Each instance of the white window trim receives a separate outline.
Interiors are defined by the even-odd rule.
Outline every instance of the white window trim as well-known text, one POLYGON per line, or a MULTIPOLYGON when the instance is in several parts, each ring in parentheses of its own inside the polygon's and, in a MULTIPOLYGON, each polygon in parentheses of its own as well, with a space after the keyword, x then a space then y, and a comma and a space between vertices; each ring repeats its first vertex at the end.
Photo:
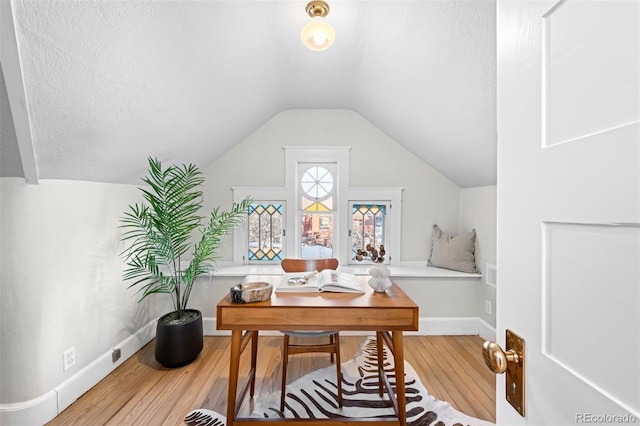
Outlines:
MULTIPOLYGON (((384 263, 390 264, 393 259, 397 263, 400 259, 400 243, 402 202, 401 202, 402 188, 351 188, 348 190, 349 198, 349 222, 351 219, 352 204, 385 204, 389 207, 385 216, 385 247, 387 251, 387 258, 384 263)), ((352 259, 351 252, 348 246, 347 256, 344 262, 340 264, 365 265, 372 262, 363 261, 359 262, 352 259)))
MULTIPOLYGON (((284 146, 285 156, 285 187, 232 187, 235 203, 249 196, 257 201, 282 202, 285 206, 285 256, 292 257, 300 257, 301 246, 295 242, 301 231, 301 225, 293 212, 297 211, 298 178, 298 163, 336 163, 335 214, 334 228, 336 231, 334 241, 334 254, 342 265, 348 265, 351 259, 348 232, 351 222, 350 201, 363 202, 382 201, 391 203, 393 210, 387 217, 387 238, 388 254, 395 263, 400 262, 401 236, 401 206, 403 188, 397 187, 376 188, 372 187, 354 188, 349 186, 349 154, 351 146, 284 146)), ((237 265, 250 263, 247 258, 248 242, 246 237, 247 229, 246 224, 234 230, 233 263, 237 265)))
MULTIPOLYGON (((284 206, 284 210, 285 220, 288 220, 287 205, 287 192, 286 188, 254 187, 232 187, 234 202, 238 202, 250 196, 256 204, 265 201, 272 203, 281 202, 284 206)), ((249 264, 248 253, 249 248, 247 235, 248 231, 248 224, 246 220, 243 225, 235 228, 233 236, 234 245, 233 254, 233 264, 249 264)), ((287 249, 288 241, 284 241, 283 252, 287 249)), ((285 227, 286 235, 289 234, 285 227)), ((279 261, 273 261, 273 263, 279 263, 279 261)), ((265 264, 271 261, 264 261, 265 264)))
MULTIPOLYGON (((347 188, 349 176, 349 152, 352 147, 335 147, 313 146, 308 147, 284 146, 285 154, 285 179, 286 187, 290 189, 288 207, 297 209, 297 196, 299 192, 298 169, 299 163, 336 163, 335 190, 335 211, 339 214, 335 216, 334 228, 336 231, 335 236, 347 235, 348 225, 343 213, 348 210, 348 201, 345 195, 347 188)), ((287 215, 287 228, 293 232, 287 232, 286 241, 289 248, 294 247, 293 257, 301 257, 301 246, 296 244, 296 238, 301 232, 301 224, 296 219, 298 215, 287 215)), ((346 258, 342 252, 346 246, 346 242, 334 237, 333 246, 334 254, 342 264, 346 258)))
MULTIPOLYGON (((384 188, 350 188, 348 192, 349 200, 360 202, 371 202, 375 201, 388 202, 391 206, 386 216, 386 223, 385 225, 387 234, 386 249, 389 259, 389 263, 397 263, 401 261, 401 231, 402 209, 402 198, 403 188, 399 187, 386 187, 384 188)), ((350 257, 350 253, 348 253, 347 263, 350 257)))

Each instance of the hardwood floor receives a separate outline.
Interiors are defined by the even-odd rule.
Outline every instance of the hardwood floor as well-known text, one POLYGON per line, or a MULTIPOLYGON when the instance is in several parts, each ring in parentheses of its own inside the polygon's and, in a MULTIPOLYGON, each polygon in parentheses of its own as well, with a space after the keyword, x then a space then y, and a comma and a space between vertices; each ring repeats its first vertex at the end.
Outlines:
MULTIPOLYGON (((196 408, 207 408, 224 414, 226 410, 229 352, 230 338, 206 336, 203 351, 194 363, 178 369, 166 369, 155 361, 153 340, 55 418, 50 425, 180 425, 188 412, 196 408)), ((412 366, 429 392, 439 399, 448 401, 457 409, 471 416, 495 422, 495 375, 485 367, 481 353, 482 339, 477 336, 405 336, 405 358, 412 366)), ((281 336, 260 336, 256 384, 256 395, 278 391, 281 377, 281 336)), ((288 383, 313 370, 330 365, 329 356, 317 355, 297 355, 289 358, 288 383)), ((362 340, 363 336, 341 336, 342 359, 347 360, 355 354, 362 340)), ((248 395, 242 406, 240 414, 247 415, 252 409, 248 395)), ((241 357, 241 372, 248 371, 249 352, 241 357)))

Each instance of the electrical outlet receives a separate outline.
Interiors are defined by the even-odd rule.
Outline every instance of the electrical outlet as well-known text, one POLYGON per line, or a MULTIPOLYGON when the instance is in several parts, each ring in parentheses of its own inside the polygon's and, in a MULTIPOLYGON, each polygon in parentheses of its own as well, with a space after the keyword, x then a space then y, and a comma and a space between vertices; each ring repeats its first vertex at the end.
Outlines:
POLYGON ((486 300, 485 301, 485 310, 486 314, 491 315, 492 313, 492 305, 490 301, 486 300))
POLYGON ((67 370, 75 364, 76 358, 75 351, 75 347, 72 347, 67 350, 63 352, 63 368, 65 372, 67 370))
POLYGON ((112 362, 114 363, 116 362, 120 359, 121 355, 121 349, 119 348, 117 348, 112 351, 112 362))

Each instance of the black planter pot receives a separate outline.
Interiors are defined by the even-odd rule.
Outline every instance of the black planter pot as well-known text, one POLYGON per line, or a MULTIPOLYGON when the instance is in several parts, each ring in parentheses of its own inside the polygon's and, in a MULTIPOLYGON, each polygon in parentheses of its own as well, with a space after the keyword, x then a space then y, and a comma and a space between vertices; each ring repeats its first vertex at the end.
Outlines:
POLYGON ((172 368, 183 366, 194 361, 201 351, 203 347, 203 328, 202 315, 200 311, 193 309, 186 309, 185 314, 189 317, 186 319, 176 320, 176 312, 172 312, 164 315, 158 319, 156 334, 155 355, 156 360, 165 367, 172 368))

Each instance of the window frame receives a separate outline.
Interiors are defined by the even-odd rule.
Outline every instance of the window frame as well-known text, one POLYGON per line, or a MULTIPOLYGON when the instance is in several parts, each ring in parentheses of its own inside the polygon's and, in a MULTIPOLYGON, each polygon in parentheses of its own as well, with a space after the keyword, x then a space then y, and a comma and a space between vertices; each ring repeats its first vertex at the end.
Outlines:
MULTIPOLYGON (((345 245, 341 241, 340 236, 347 235, 347 222, 343 220, 341 212, 347 207, 345 193, 347 189, 349 166, 349 155, 350 147, 329 147, 313 146, 309 147, 291 146, 285 146, 285 186, 289 190, 290 206, 296 206, 302 191, 299 180, 299 167, 309 168, 309 164, 316 163, 320 165, 330 163, 335 163, 334 190, 334 227, 334 233, 333 250, 334 256, 341 260, 346 258, 343 253, 345 245)), ((288 215, 289 220, 286 226, 294 231, 286 233, 287 247, 293 247, 293 251, 286 256, 301 258, 301 246, 296 240, 301 234, 301 222, 288 215)))
MULTIPOLYGON (((288 243, 286 239, 286 225, 289 214, 287 214, 287 203, 285 199, 285 188, 253 187, 232 187, 234 202, 239 202, 247 197, 253 198, 253 204, 282 204, 282 210, 283 231, 284 235, 282 239, 282 258, 286 257, 288 243)), ((256 260, 250 261, 248 257, 249 244, 248 231, 248 221, 245 221, 242 225, 235 228, 233 234, 233 240, 234 244, 233 253, 233 264, 279 264, 281 260, 256 260)))
MULTIPOLYGON (((371 187, 369 188, 349 188, 347 195, 349 199, 347 214, 348 212, 349 229, 351 229, 352 217, 352 208, 354 204, 383 204, 387 205, 387 212, 385 216, 385 249, 387 253, 384 263, 389 264, 393 261, 397 262, 401 260, 401 228, 402 206, 402 188, 391 188, 393 187, 379 188, 371 187)), ((370 261, 358 261, 351 258, 351 237, 347 231, 348 245, 348 249, 347 256, 340 259, 341 263, 351 265, 363 265, 370 264, 370 261)))
MULTIPOLYGON (((389 250, 389 243, 388 243, 390 231, 388 223, 392 208, 392 203, 388 201, 368 201, 364 202, 351 200, 349 203, 349 213, 350 225, 353 225, 353 209, 355 205, 385 205, 384 224, 384 234, 383 238, 385 247, 385 250, 389 250)), ((373 262, 367 259, 360 261, 353 259, 352 252, 350 249, 349 256, 349 264, 372 264, 373 262)), ((355 237, 352 232, 353 228, 354 227, 350 226, 348 237, 349 237, 349 248, 353 248, 353 240, 355 237)), ((391 255, 387 254, 384 261, 385 265, 390 263, 391 255)), ((379 249, 378 245, 376 245, 376 249, 379 249)))
MULTIPOLYGON (((251 247, 249 237, 250 230, 248 227, 250 223, 248 219, 245 224, 247 227, 247 231, 245 233, 247 249, 245 252, 246 259, 249 263, 262 264, 275 262, 279 262, 284 256, 286 252, 286 245, 284 239, 284 232, 280 235, 280 242, 281 240, 279 259, 251 259, 251 247)), ((282 226, 285 222, 285 207, 284 203, 275 202, 271 201, 255 200, 251 203, 252 206, 259 205, 280 205, 280 210, 281 226, 284 231, 284 229, 282 226)), ((273 234, 271 237, 273 241, 273 234)))
POLYGON ((296 195, 296 208, 297 222, 300 227, 300 234, 296 236, 296 250, 299 250, 295 257, 304 258, 303 253, 303 217, 307 215, 314 216, 318 216, 318 220, 321 221, 323 217, 330 217, 332 222, 331 231, 331 255, 328 257, 336 257, 335 246, 335 238, 337 235, 335 229, 338 218, 336 187, 337 189, 337 162, 319 162, 315 161, 297 161, 296 176, 296 181, 298 184, 298 191, 296 195), (306 191, 303 182, 305 174, 314 168, 323 168, 331 177, 331 188, 326 193, 315 198, 315 202, 323 205, 329 210, 305 210, 303 199, 310 202, 310 207, 314 205, 314 196, 306 191), (328 199, 332 202, 327 203, 328 199))

